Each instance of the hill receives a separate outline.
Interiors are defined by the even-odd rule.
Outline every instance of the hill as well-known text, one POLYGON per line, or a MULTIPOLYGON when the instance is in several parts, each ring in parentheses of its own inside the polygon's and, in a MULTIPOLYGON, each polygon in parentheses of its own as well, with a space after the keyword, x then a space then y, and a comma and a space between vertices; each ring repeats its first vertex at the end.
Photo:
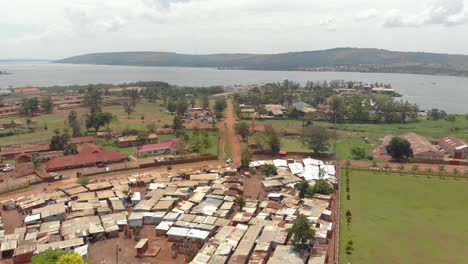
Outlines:
POLYGON ((55 61, 59 63, 92 64, 117 65, 153 66, 178 67, 216 67, 222 69, 231 69, 235 68, 257 70, 291 70, 314 71, 342 71, 365 72, 383 72, 429 74, 440 75, 468 76, 468 55, 457 55, 419 52, 398 52, 379 49, 336 48, 327 50, 295 52, 276 54, 226 54, 192 55, 164 52, 126 52, 96 53, 77 56, 55 61))

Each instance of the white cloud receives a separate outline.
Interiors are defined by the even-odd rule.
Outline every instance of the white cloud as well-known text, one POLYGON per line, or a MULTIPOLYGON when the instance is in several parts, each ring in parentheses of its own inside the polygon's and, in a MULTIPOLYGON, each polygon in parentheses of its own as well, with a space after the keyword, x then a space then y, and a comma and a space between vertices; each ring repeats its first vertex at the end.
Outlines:
POLYGON ((468 20, 464 4, 464 0, 437 0, 428 4, 420 11, 410 15, 410 14, 405 13, 398 9, 394 9, 387 13, 383 26, 387 27, 419 27, 427 25, 440 25, 448 27, 451 26, 455 26, 465 24, 468 20))
POLYGON ((319 21, 319 25, 329 30, 331 30, 333 31, 337 29, 335 19, 333 16, 329 15, 328 15, 324 17, 319 21))
POLYGON ((378 10, 374 9, 367 9, 359 12, 355 15, 355 20, 358 21, 367 21, 376 18, 378 14, 378 10))

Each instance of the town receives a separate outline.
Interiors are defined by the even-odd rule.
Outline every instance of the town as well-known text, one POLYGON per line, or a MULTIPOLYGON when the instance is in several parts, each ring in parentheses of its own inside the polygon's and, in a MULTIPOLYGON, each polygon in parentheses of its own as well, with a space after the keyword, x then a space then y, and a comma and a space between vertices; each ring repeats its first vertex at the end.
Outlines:
POLYGON ((359 239, 351 232, 360 216, 352 203, 357 195, 349 188, 359 178, 358 173, 375 178, 391 175, 462 179, 468 175, 468 146, 465 142, 467 118, 437 109, 422 111, 419 106, 398 99, 400 95, 389 84, 336 81, 324 82, 309 82, 305 85, 286 80, 281 83, 219 87, 180 87, 161 82, 141 82, 122 85, 104 85, 14 88, 2 91, 0 112, 1 204, 0 254, 5 263, 41 263, 39 259, 66 252, 73 252, 92 263, 190 263, 197 264, 336 263, 352 259, 360 250, 359 239), (441 124, 454 124, 453 128, 440 128, 441 124))

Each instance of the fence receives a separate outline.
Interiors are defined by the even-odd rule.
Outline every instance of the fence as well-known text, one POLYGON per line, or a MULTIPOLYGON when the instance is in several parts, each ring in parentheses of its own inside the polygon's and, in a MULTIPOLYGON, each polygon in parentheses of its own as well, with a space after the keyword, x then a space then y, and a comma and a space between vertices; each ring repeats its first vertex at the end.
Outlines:
POLYGON ((6 186, 1 186, 0 189, 0 195, 1 195, 14 191, 25 188, 29 187, 30 183, 27 181, 23 182, 17 183, 12 183, 6 186))
POLYGON ((393 174, 398 174, 402 175, 405 174, 414 175, 427 176, 444 177, 461 178, 459 177, 468 178, 468 174, 464 173, 456 173, 458 174, 447 172, 443 173, 434 171, 430 172, 416 170, 418 171, 404 170, 398 170, 394 168, 389 169, 379 168, 371 169, 373 168, 357 167, 351 166, 348 170, 355 171, 363 171, 376 173, 393 174))
POLYGON ((181 164, 192 163, 207 161, 214 161, 218 160, 218 156, 204 156, 206 157, 202 157, 187 159, 176 160, 170 161, 158 162, 146 163, 140 164, 140 168, 147 168, 165 166, 169 166, 181 164))

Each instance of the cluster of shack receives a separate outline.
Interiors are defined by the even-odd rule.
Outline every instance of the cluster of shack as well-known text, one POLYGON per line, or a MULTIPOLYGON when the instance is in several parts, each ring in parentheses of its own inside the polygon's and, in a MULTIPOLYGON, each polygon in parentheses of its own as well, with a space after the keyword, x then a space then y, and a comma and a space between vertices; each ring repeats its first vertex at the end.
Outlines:
POLYGON ((312 185, 319 179, 324 179, 336 187, 335 167, 314 159, 309 158, 302 160, 274 160, 252 161, 248 171, 241 171, 228 167, 208 167, 195 171, 183 169, 161 173, 149 173, 93 182, 85 186, 77 184, 20 198, 2 201, 3 210, 17 210, 25 219, 13 230, 3 230, 3 224, 0 233, 0 253, 2 258, 13 258, 14 263, 28 263, 33 255, 42 253, 49 249, 73 250, 86 257, 89 248, 103 240, 135 237, 135 257, 148 258, 157 258, 158 251, 151 241, 157 237, 165 239, 171 244, 173 257, 183 256, 186 262, 197 264, 244 263, 258 264, 265 263, 310 263, 328 263, 327 244, 334 230, 331 207, 332 195, 317 194, 300 199, 294 187, 295 183, 306 180, 312 185), (315 238, 310 241, 310 250, 295 251, 287 231, 299 214, 305 215, 315 230, 315 238), (252 197, 244 192, 245 184, 255 177, 260 180, 263 195, 252 197), (275 165, 279 173, 275 176, 264 176, 262 168, 267 164, 275 165), (152 226, 154 233, 147 237, 141 237, 138 231, 145 226, 152 226), (235 202, 238 196, 245 197, 245 205, 241 207, 235 202))

